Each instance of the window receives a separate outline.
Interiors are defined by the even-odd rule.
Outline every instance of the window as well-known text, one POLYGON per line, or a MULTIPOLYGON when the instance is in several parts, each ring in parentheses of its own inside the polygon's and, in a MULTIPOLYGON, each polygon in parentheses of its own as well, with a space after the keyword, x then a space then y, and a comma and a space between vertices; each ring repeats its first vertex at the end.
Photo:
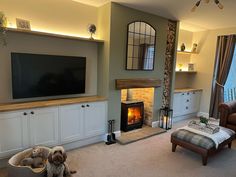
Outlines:
POLYGON ((228 102, 231 101, 236 100, 236 50, 235 48, 234 55, 232 61, 232 62, 229 73, 227 80, 224 86, 224 102, 228 102))

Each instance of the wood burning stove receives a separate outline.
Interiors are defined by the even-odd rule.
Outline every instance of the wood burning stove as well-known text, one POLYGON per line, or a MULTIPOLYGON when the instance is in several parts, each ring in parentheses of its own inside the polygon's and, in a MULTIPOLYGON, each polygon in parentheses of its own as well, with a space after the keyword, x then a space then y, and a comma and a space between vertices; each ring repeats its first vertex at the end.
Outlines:
POLYGON ((144 103, 141 101, 125 101, 121 103, 121 130, 126 132, 134 129, 141 128, 142 128, 144 117, 144 103))

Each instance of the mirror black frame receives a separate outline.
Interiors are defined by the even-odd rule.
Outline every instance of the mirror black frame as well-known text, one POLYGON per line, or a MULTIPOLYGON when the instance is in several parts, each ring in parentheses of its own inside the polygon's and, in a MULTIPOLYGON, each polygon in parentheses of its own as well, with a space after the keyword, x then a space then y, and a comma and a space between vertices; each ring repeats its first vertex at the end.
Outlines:
MULTIPOLYGON (((155 62, 156 46, 156 30, 153 26, 148 23, 144 21, 133 21, 127 25, 127 36, 126 55, 126 70, 132 70, 149 71, 153 71, 154 69, 155 62), (145 58, 141 59, 140 56, 140 47, 142 47, 141 45, 149 45, 153 46, 153 51, 150 51, 154 54, 152 54, 152 58, 145 58), (138 35, 139 38, 137 39, 139 40, 137 52, 138 52, 138 56, 136 57, 134 55, 134 49, 135 45, 136 46, 134 41, 135 37, 135 35, 138 35), (145 69, 144 66, 144 60, 150 60, 152 65, 150 68, 145 69), (142 27, 141 26, 142 22, 145 26, 145 33, 141 33, 140 31, 142 27), (131 36, 133 39, 133 44, 129 44, 129 36, 132 35, 133 35, 133 37, 131 36), (135 58, 137 58, 137 67, 133 67, 133 62, 135 58), (138 26, 139 32, 136 32, 135 23, 139 23, 139 28, 138 26), (129 47, 132 46, 133 48, 131 49, 132 51, 132 55, 130 58, 129 53, 129 47), (141 35, 144 36, 143 42, 144 41, 145 41, 144 43, 140 43, 141 38, 140 37, 141 35), (129 67, 128 64, 129 59, 131 59, 132 65, 132 67, 129 67), (134 30, 132 31, 130 31, 130 25, 131 25, 134 24, 134 30), (149 36, 149 43, 146 43, 147 36, 149 36), (146 28, 148 26, 149 33, 148 35, 147 30, 146 28), (153 43, 152 43, 151 39, 154 39, 153 43), (138 64, 141 62, 142 62, 142 64, 138 64)), ((142 50, 146 50, 143 48, 142 48, 142 50)), ((144 55, 143 53, 142 56, 144 55)))

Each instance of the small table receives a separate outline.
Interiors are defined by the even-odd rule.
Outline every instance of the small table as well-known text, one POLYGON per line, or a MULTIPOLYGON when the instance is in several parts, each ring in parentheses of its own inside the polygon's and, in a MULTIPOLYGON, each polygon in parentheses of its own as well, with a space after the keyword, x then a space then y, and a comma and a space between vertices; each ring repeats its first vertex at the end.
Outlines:
POLYGON ((176 150, 177 145, 197 153, 201 155, 202 157, 202 163, 204 166, 207 165, 207 161, 209 156, 214 154, 221 150, 224 146, 228 145, 229 148, 231 148, 232 142, 235 138, 235 133, 231 135, 228 139, 224 141, 220 144, 219 145, 217 149, 216 148, 213 141, 210 139, 201 135, 191 132, 189 132, 187 130, 181 130, 181 129, 176 131, 171 134, 172 152, 175 152, 176 150), (205 146, 203 143, 201 144, 194 143, 183 138, 180 138, 176 135, 179 133, 189 133, 189 136, 202 136, 202 138, 205 138, 204 141, 200 141, 202 142, 206 142, 205 146), (187 131, 187 132, 178 132, 180 131, 187 131), (209 144, 207 144, 207 142, 209 139, 209 144), (213 142, 210 142, 211 141, 213 142))

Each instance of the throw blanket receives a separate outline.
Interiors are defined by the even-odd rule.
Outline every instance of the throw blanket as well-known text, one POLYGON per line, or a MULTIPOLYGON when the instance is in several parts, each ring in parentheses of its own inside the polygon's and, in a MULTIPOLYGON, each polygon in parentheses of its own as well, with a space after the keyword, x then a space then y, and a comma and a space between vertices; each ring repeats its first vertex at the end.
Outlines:
POLYGON ((234 134, 236 133, 232 130, 222 127, 220 127, 220 131, 214 134, 205 133, 205 132, 185 126, 185 127, 178 128, 181 130, 181 129, 189 131, 193 133, 201 135, 209 138, 213 141, 214 141, 216 148, 218 148, 219 144, 228 139, 234 134))

